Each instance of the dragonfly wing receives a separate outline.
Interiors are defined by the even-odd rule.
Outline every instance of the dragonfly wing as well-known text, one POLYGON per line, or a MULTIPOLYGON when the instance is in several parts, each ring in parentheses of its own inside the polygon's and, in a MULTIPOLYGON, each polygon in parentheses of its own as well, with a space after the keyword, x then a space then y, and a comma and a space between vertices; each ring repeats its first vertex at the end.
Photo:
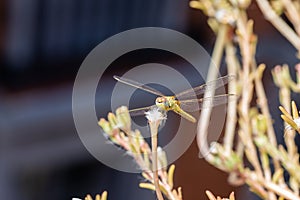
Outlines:
POLYGON ((155 89, 143 84, 126 78, 122 77, 121 77, 114 75, 113 78, 120 82, 128 85, 145 91, 156 95, 159 96, 165 96, 162 93, 156 90, 155 89))
POLYGON ((180 100, 183 99, 192 98, 197 96, 198 95, 202 94, 207 90, 213 90, 221 87, 229 82, 235 78, 235 76, 233 75, 226 75, 228 76, 224 76, 212 81, 210 81, 205 84, 186 90, 176 95, 176 98, 180 100))
POLYGON ((129 114, 132 116, 138 116, 145 115, 145 112, 149 111, 149 110, 154 108, 155 106, 156 108, 156 105, 152 105, 154 106, 151 106, 139 108, 129 110, 129 114))
POLYGON ((212 97, 207 97, 199 99, 195 99, 185 100, 180 101, 180 107, 184 110, 190 112, 194 112, 199 110, 203 108, 206 108, 224 104, 236 98, 236 95, 232 94, 225 94, 223 95, 219 95, 212 97))

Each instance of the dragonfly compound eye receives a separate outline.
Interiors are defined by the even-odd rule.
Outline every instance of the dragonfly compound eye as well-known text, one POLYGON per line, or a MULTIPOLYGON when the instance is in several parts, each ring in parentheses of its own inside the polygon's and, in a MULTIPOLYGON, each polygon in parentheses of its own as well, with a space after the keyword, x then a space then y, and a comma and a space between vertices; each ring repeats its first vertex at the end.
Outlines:
POLYGON ((158 103, 163 103, 164 101, 164 99, 162 98, 157 98, 156 101, 158 103))

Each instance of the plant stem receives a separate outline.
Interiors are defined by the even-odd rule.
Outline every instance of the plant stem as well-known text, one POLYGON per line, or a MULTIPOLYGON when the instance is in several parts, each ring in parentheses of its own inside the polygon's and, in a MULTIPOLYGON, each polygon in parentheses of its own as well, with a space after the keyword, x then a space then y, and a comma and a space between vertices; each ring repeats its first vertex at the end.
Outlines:
POLYGON ((157 140, 158 130, 159 122, 158 124, 157 121, 153 123, 151 122, 149 123, 150 127, 151 135, 152 153, 152 167, 153 177, 153 181, 155 188, 156 193, 158 200, 164 200, 164 199, 161 192, 159 184, 158 171, 158 165, 157 160, 158 162, 157 155, 157 140))
MULTIPOLYGON (((258 76, 255 76, 254 83, 255 83, 255 87, 258 99, 258 104, 259 104, 262 111, 262 114, 266 117, 267 129, 268 138, 270 139, 270 143, 274 146, 277 146, 277 142, 274 129, 272 123, 272 117, 271 117, 267 101, 267 99, 263 85, 261 78, 262 79, 263 72, 265 68, 265 65, 260 65, 258 68, 258 76)), ((278 159, 274 158, 274 162, 275 170, 279 170, 281 167, 278 159)), ((252 67, 254 69, 256 69, 256 63, 254 59, 253 58, 252 67)), ((281 181, 283 181, 283 177, 281 177, 281 181)))
MULTIPOLYGON (((237 97, 233 100, 228 102, 227 118, 226 123, 226 127, 224 137, 224 142, 225 154, 228 155, 232 151, 236 125, 237 117, 237 97)), ((226 60, 228 72, 228 74, 237 76, 237 73, 239 69, 238 62, 236 56, 236 50, 231 41, 226 44, 226 60)), ((229 82, 228 87, 228 93, 230 94, 234 94, 237 92, 236 87, 237 87, 236 82, 234 79, 233 81, 229 82)))
MULTIPOLYGON (((284 85, 279 88, 279 96, 280 104, 285 108, 287 112, 291 113, 291 103, 290 105, 291 99, 291 91, 289 86, 288 85, 284 85)), ((298 156, 298 151, 297 146, 296 146, 294 141, 295 137, 295 131, 293 130, 288 130, 285 132, 285 136, 284 138, 287 148, 288 152, 290 157, 293 157, 298 156)), ((284 123, 286 127, 287 124, 288 123, 284 123)))
MULTIPOLYGON (((224 24, 223 24, 221 25, 220 25, 218 33, 211 60, 207 77, 207 81, 209 81, 213 80, 217 78, 222 57, 227 36, 228 27, 224 24)), ((208 133, 207 131, 212 108, 209 107, 202 110, 198 124, 197 137, 197 143, 201 153, 208 160, 209 160, 213 159, 211 153, 210 155, 209 149, 206 138, 208 133)), ((215 91, 213 90, 207 90, 204 95, 205 96, 203 97, 214 96, 215 91)))
POLYGON ((272 182, 263 180, 262 182, 261 180, 262 185, 269 190, 274 191, 274 193, 283 197, 286 199, 300 200, 300 198, 296 195, 290 190, 287 188, 283 188, 272 182))
POLYGON ((256 0, 256 1, 262 12, 266 18, 266 19, 270 21, 273 25, 283 36, 287 38, 292 45, 298 50, 299 53, 300 49, 300 39, 297 35, 292 29, 292 28, 287 25, 274 11, 267 0, 256 0))
POLYGON ((294 4, 291 0, 282 0, 282 2, 284 5, 286 9, 287 14, 288 12, 287 16, 293 25, 297 34, 300 36, 300 17, 299 13, 294 4))

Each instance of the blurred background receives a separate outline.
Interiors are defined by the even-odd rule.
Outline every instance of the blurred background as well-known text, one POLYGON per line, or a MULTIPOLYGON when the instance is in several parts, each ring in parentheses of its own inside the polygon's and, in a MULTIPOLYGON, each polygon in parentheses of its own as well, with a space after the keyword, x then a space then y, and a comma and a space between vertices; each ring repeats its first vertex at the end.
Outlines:
MULTIPOLYGON (((0 198, 9 200, 68 199, 75 197, 83 198, 87 193, 94 195, 108 189, 110 200, 125 199, 156 199, 154 193, 138 188, 138 183, 144 179, 138 174, 128 174, 111 169, 102 164, 89 154, 81 142, 76 132, 72 116, 72 89, 76 74, 83 60, 92 49, 101 42, 119 32, 134 28, 150 26, 170 28, 185 33, 200 43, 209 52, 213 51, 214 35, 207 25, 205 16, 199 11, 189 8, 187 0, 142 1, 138 0, 33 0, 1 0, 0 5, 0 141, 0 198)), ((245 187, 233 188, 226 183, 227 175, 214 168, 198 157, 197 147, 195 141, 185 154, 176 162, 175 187, 182 186, 185 199, 206 199, 204 191, 208 189, 221 196, 227 196, 233 190, 237 192, 237 198, 253 199, 245 187)), ((288 63, 292 67, 296 62, 295 51, 264 19, 254 4, 249 10, 250 16, 256 19, 255 28, 260 39, 257 54, 258 63, 265 62, 268 66, 265 82, 268 96, 273 99, 269 104, 272 112, 279 116, 278 108, 277 89, 270 79, 270 69, 276 64, 288 63)), ((183 61, 170 53, 151 50, 133 52, 122 57, 110 66, 102 78, 112 87, 116 83, 112 78, 113 74, 122 74, 136 65, 155 61, 180 67, 183 61)), ((98 110, 98 115, 104 117, 110 110, 109 101, 99 99, 101 106, 98 110)), ((274 121, 280 124, 280 119, 275 117, 274 121)))

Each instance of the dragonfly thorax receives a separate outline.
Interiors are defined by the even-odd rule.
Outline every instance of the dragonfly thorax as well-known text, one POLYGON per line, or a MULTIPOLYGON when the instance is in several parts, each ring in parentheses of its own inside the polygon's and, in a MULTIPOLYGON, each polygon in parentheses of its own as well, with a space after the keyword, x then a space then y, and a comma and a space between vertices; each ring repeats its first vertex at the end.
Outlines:
POLYGON ((167 110, 173 110, 174 108, 174 106, 179 105, 179 103, 175 98, 174 96, 163 96, 165 97, 160 97, 156 98, 156 106, 163 110, 169 111, 167 110))

